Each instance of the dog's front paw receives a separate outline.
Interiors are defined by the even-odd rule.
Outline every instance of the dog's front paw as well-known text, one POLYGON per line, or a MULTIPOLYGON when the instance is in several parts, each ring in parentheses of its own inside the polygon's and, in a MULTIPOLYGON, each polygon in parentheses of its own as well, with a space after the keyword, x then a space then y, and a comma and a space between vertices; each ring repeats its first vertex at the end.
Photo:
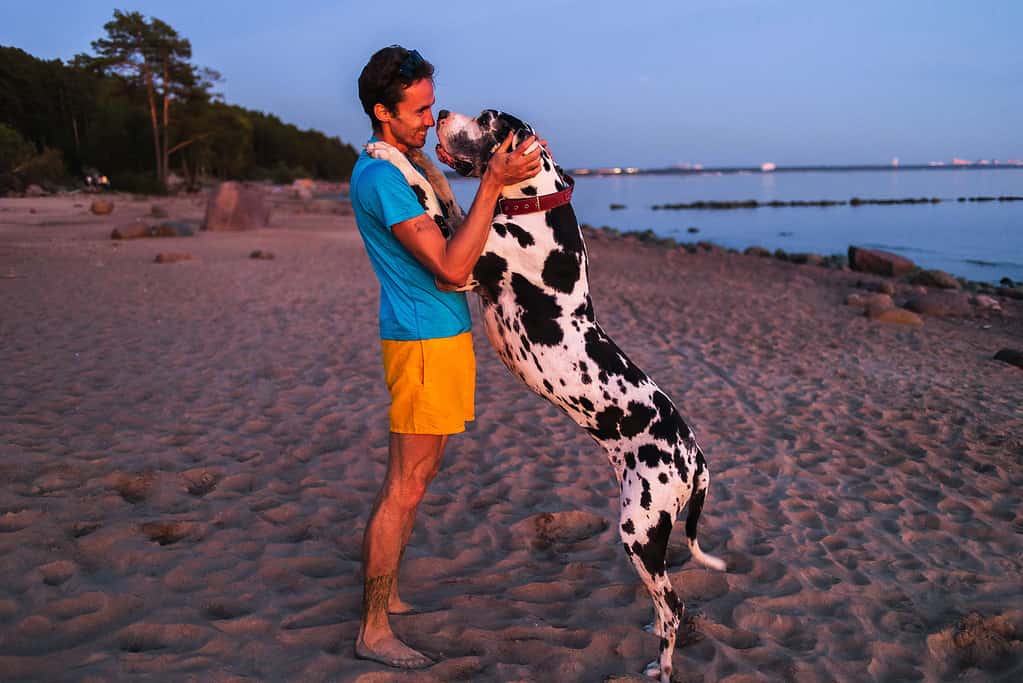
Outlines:
POLYGON ((460 286, 446 283, 436 278, 435 279, 435 285, 439 290, 447 292, 465 292, 472 291, 479 287, 479 283, 475 279, 471 278, 464 284, 460 286))
POLYGON ((400 152, 394 147, 386 142, 380 141, 376 141, 365 144, 365 150, 370 156, 376 159, 392 160, 396 158, 396 155, 400 156, 400 152))

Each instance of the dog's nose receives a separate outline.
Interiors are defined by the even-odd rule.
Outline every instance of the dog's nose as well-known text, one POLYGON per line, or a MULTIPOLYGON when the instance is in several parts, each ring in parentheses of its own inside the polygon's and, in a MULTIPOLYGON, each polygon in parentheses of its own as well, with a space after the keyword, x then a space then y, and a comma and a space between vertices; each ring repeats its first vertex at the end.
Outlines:
POLYGON ((447 117, 450 113, 448 110, 443 109, 439 111, 437 119, 438 122, 441 121, 447 117))

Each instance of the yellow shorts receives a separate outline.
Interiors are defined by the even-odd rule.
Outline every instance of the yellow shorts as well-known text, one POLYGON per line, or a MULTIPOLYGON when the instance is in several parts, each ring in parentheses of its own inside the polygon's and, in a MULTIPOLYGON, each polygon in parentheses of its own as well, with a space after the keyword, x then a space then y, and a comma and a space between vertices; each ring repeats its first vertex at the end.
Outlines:
POLYGON ((395 433, 444 435, 459 433, 465 430, 465 422, 474 420, 475 360, 471 333, 467 332, 453 337, 411 341, 382 340, 383 359, 386 381, 392 400, 390 410, 390 431, 395 433))

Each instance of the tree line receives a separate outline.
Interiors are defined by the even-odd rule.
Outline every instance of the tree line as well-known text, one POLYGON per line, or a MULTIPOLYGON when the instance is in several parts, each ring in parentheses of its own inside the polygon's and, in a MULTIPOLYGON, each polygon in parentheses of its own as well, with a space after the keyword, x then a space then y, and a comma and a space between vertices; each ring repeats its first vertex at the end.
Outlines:
POLYGON ((299 176, 336 180, 348 178, 358 155, 352 146, 314 130, 302 130, 274 116, 225 103, 212 89, 222 79, 215 71, 192 64, 190 43, 162 20, 116 9, 112 20, 104 25, 105 35, 92 43, 93 54, 80 54, 68 62, 39 59, 17 48, 0 46, 0 192, 19 191, 29 184, 56 186, 80 183, 86 174, 97 171, 109 177, 113 189, 154 193, 166 191, 173 172, 194 189, 207 179, 249 179, 288 183, 299 176))

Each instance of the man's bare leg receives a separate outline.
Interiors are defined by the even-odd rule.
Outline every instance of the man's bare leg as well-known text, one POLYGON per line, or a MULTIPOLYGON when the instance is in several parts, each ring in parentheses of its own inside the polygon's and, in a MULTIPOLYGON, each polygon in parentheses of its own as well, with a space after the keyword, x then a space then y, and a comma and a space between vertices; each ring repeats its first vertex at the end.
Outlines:
MULTIPOLYGON (((393 614, 405 614, 415 611, 414 607, 400 598, 398 587, 399 577, 396 572, 388 605, 388 613, 393 614)), ((398 565, 399 571, 407 545, 413 530, 417 516, 417 509, 414 509, 403 530, 398 565)), ((428 482, 434 479, 439 470, 443 453, 448 439, 448 435, 443 435, 439 446, 440 452, 433 470, 428 476, 428 482)))
POLYGON ((397 434, 391 433, 390 438, 388 467, 385 479, 366 528, 363 545, 364 594, 362 622, 355 649, 357 656, 404 668, 420 668, 432 664, 431 660, 403 643, 393 634, 388 619, 388 608, 392 594, 397 597, 396 586, 399 563, 414 523, 417 508, 430 482, 437 473, 446 440, 445 436, 397 434))

